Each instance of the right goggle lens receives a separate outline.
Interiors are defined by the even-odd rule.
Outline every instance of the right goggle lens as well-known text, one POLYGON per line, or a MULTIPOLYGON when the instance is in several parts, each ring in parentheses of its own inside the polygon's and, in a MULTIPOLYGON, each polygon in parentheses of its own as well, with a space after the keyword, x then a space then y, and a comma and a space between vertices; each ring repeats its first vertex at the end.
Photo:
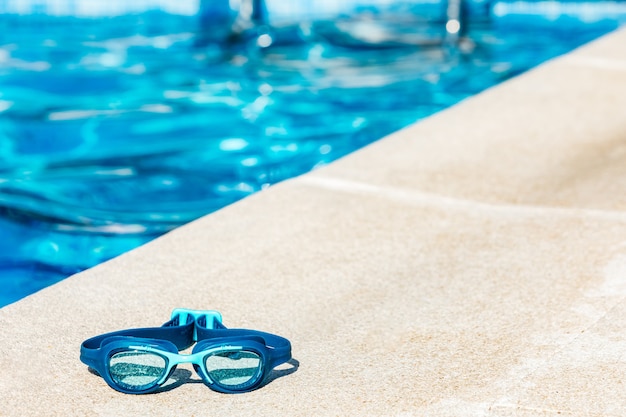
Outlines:
POLYGON ((136 391, 142 391, 153 387, 165 374, 167 367, 167 362, 165 358, 155 353, 134 350, 119 352, 112 355, 109 361, 109 372, 113 381, 121 387, 127 390, 136 391))
POLYGON ((225 350, 210 354, 205 359, 205 369, 210 379, 216 383, 226 388, 234 390, 247 388, 255 382, 260 374, 262 360, 260 356, 254 352, 242 350, 225 350))

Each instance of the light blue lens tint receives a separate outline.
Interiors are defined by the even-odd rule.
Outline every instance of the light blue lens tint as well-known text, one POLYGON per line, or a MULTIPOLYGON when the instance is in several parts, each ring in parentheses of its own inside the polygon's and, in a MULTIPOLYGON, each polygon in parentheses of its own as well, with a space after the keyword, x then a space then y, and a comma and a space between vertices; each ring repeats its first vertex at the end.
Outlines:
POLYGON ((207 355, 205 359, 205 367, 207 374, 212 381, 224 387, 231 389, 244 389, 255 383, 260 372, 261 368, 261 357, 254 352, 241 350, 225 350, 207 355))
POLYGON ((167 363, 165 358, 155 353, 134 350, 117 353, 110 357, 109 366, 110 375, 114 382, 124 389, 140 391, 153 387, 166 371, 167 363))

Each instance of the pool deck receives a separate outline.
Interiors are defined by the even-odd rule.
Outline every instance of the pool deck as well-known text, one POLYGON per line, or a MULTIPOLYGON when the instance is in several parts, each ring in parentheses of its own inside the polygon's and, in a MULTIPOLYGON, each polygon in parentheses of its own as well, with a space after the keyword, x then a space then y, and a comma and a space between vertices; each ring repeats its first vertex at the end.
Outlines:
POLYGON ((327 167, 277 185, 183 227, 125 255, 77 275, 0 310, 0 416, 490 416, 623 416, 626 412, 626 55, 626 30, 622 29, 394 134, 327 167), (205 387, 187 366, 176 375, 180 380, 173 389, 153 395, 135 396, 115 392, 78 360, 80 342, 94 335, 123 328, 161 325, 174 307, 221 310, 226 326, 256 328, 289 337, 299 369, 245 395, 220 395, 205 387))

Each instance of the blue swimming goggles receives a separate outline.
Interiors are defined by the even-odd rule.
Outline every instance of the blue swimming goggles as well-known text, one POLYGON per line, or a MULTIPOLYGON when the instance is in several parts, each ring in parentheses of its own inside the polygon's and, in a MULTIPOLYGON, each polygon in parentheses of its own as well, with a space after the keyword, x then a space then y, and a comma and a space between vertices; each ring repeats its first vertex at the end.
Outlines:
POLYGON ((184 309, 174 309, 170 320, 160 327, 123 330, 97 336, 84 341, 81 346, 80 360, 93 369, 114 389, 124 393, 135 394, 151 393, 159 389, 173 373, 178 364, 191 363, 204 382, 213 390, 224 393, 238 393, 251 391, 264 384, 273 368, 291 359, 291 344, 287 339, 273 334, 253 330, 239 329, 227 329, 222 323, 221 313, 214 311, 200 311, 184 309), (190 354, 178 354, 183 350, 198 342, 190 354))

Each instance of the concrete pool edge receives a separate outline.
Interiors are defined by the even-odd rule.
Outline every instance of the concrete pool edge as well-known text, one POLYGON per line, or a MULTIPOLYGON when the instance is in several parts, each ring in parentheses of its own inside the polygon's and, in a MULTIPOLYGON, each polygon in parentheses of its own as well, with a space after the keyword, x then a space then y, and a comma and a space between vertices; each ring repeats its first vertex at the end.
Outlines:
POLYGON ((626 109, 626 58, 621 51, 626 40, 623 29, 386 138, 327 167, 280 184, 190 224, 132 252, 73 277, 0 310, 0 363, 6 374, 0 381, 0 415, 158 415, 214 413, 241 415, 517 415, 619 415, 626 407, 621 394, 626 361, 624 303, 626 292, 626 202, 623 195, 626 154, 626 109), (182 373, 189 382, 157 395, 136 397, 115 393, 80 363, 77 350, 83 339, 105 331, 159 324, 178 306, 221 309, 227 326, 258 328, 290 337, 301 368, 246 396, 218 396, 182 373))

